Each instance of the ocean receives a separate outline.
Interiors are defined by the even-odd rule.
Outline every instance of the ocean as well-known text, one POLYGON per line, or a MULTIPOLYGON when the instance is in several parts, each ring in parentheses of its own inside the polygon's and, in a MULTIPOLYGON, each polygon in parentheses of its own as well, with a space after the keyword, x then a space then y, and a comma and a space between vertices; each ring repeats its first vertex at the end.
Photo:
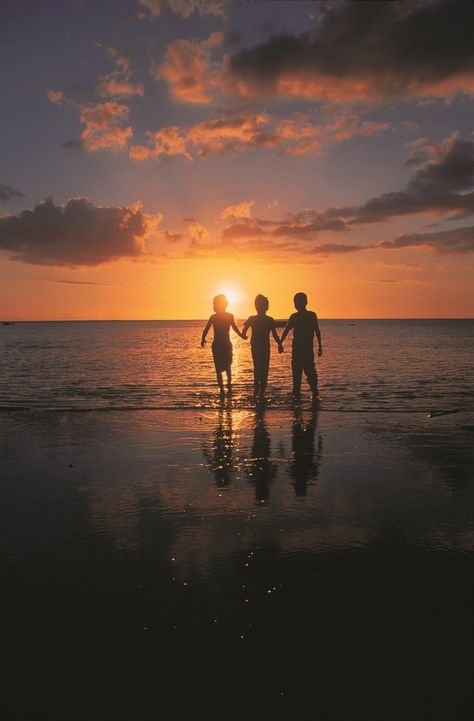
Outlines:
MULTIPOLYGON (((205 321, 72 321, 68 322, 21 322, 0 326, 0 409, 90 410, 175 409, 210 409, 219 405, 210 341, 202 350, 200 338, 205 321)), ((474 319, 440 320, 415 320, 321 320, 324 354, 317 362, 323 410, 344 411, 432 412, 474 408, 474 319)), ((289 408, 291 404, 291 337, 280 356, 273 341, 267 403, 269 408, 289 408)), ((244 409, 252 406, 252 363, 249 344, 234 335, 233 407, 244 409)))
POLYGON ((267 405, 253 405, 250 345, 235 338, 234 395, 219 401, 210 346, 200 348, 201 322, 87 322, 17 323, 0 327, 0 542, 4 655, 20 681, 5 718, 87 721, 150 719, 195 717, 202 709, 208 718, 237 710, 243 718, 293 716, 309 709, 324 721, 368 720, 404 721, 465 719, 472 717, 472 635, 474 528, 474 411, 473 394, 474 320, 322 320, 325 354, 318 362, 322 402, 311 409, 308 388, 302 405, 291 406, 290 342, 282 356, 273 350, 267 405))

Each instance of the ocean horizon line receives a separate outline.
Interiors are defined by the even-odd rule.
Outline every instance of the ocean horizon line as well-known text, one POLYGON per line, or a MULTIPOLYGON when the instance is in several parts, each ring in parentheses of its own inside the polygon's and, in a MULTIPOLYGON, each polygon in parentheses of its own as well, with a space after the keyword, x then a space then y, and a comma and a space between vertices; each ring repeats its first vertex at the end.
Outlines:
MULTIPOLYGON (((108 318, 94 319, 89 318, 67 319, 18 319, 6 317, 0 320, 0 325, 5 325, 25 323, 125 323, 147 322, 152 323, 160 322, 163 323, 206 323, 209 318, 143 318, 125 319, 121 318, 115 319, 108 318)), ((326 317, 319 315, 318 317, 320 321, 345 321, 349 322, 362 321, 405 321, 438 320, 442 321, 453 320, 474 320, 474 316, 415 316, 405 317, 401 316, 379 317, 326 317)), ((276 317, 275 322, 286 322, 288 318, 280 318, 276 317)), ((237 317, 236 320, 240 322, 247 319, 244 317, 237 317)))

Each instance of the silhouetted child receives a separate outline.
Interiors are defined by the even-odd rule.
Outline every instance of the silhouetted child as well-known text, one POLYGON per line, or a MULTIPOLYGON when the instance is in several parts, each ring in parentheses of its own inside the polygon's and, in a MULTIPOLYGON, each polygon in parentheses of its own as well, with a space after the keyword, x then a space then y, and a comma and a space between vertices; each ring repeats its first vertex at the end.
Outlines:
POLYGON ((316 313, 306 309, 308 301, 305 293, 299 292, 294 295, 294 304, 297 311, 291 315, 282 335, 281 342, 285 340, 290 330, 293 330, 292 358, 293 396, 298 399, 301 391, 302 372, 304 371, 313 395, 313 400, 317 400, 319 396, 318 387, 318 379, 314 359, 314 334, 318 340, 318 356, 322 356, 322 340, 316 313))
POLYGON ((222 394, 224 390, 222 375, 224 371, 227 376, 228 391, 231 392, 231 373, 232 355, 233 351, 229 333, 231 327, 240 337, 244 337, 237 327, 233 314, 226 312, 228 301, 225 295, 216 295, 213 301, 214 314, 210 316, 202 335, 201 346, 204 347, 206 343, 206 337, 212 325, 215 336, 212 343, 212 350, 217 378, 217 382, 222 394))
POLYGON ((267 298, 260 294, 255 297, 255 307, 257 311, 257 315, 250 316, 244 325, 242 332, 242 337, 246 339, 246 333, 249 327, 252 328, 251 344, 251 348, 254 367, 254 392, 255 398, 263 399, 268 379, 270 356, 270 345, 269 336, 271 332, 275 341, 277 342, 280 353, 283 350, 280 339, 276 331, 276 327, 274 319, 266 315, 269 306, 269 302, 267 298))

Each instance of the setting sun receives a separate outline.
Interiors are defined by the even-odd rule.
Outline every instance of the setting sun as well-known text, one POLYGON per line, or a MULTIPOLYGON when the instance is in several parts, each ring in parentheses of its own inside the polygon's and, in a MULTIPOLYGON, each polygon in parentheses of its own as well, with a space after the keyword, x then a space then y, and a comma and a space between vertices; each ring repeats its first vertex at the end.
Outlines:
POLYGON ((241 302, 242 298, 242 294, 237 290, 235 286, 225 285, 216 291, 215 295, 220 294, 225 295, 229 303, 230 310, 235 311, 235 306, 241 302))

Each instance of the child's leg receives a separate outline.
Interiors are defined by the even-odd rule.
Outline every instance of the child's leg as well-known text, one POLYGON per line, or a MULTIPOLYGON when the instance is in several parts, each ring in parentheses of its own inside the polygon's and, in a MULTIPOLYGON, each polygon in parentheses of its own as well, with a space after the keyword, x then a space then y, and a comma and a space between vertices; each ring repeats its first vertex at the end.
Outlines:
POLYGON ((262 399, 264 396, 267 385, 268 377, 268 364, 262 363, 259 372, 258 392, 258 396, 262 399))
POLYGON ((220 370, 221 366, 221 362, 219 356, 219 352, 218 348, 214 340, 212 344, 212 349, 213 357, 216 373, 218 387, 220 388, 221 392, 223 392, 223 386, 222 371, 220 370))
POLYGON ((314 395, 318 395, 318 378, 314 360, 314 355, 311 353, 304 359, 303 364, 303 368, 309 385, 313 394, 314 395))
POLYGON ((293 395, 296 397, 300 396, 301 388, 302 373, 303 367, 302 360, 298 356, 294 355, 292 357, 292 365, 293 387, 293 395))
POLYGON ((227 384, 228 390, 231 391, 232 387, 232 379, 231 368, 230 365, 227 369, 226 367, 227 384))
POLYGON ((254 395, 255 399, 258 395, 259 389, 259 360, 258 355, 252 347, 253 370, 254 386, 254 395))
POLYGON ((260 388, 260 395, 263 396, 267 387, 269 371, 269 364, 270 360, 269 356, 266 356, 262 365, 261 373, 260 388))

